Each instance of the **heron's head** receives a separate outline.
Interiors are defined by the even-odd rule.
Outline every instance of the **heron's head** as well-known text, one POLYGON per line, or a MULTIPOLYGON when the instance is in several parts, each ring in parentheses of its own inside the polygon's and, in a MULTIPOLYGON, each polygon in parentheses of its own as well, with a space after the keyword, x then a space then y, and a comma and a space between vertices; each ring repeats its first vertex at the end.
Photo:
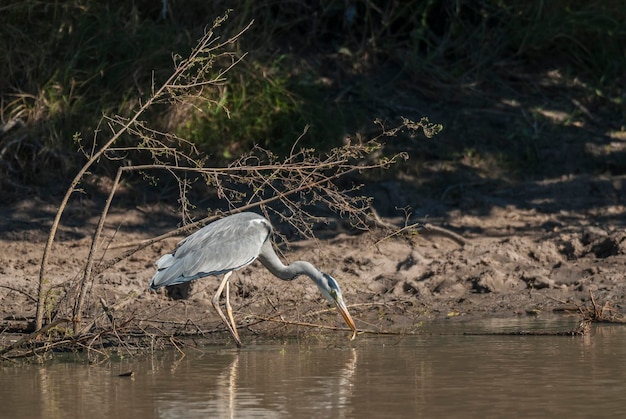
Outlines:
POLYGON ((322 273, 321 281, 316 281, 319 289, 322 294, 330 303, 335 304, 337 308, 347 324, 353 332, 351 340, 355 338, 357 333, 357 328, 344 302, 341 290, 336 280, 328 274, 322 273))

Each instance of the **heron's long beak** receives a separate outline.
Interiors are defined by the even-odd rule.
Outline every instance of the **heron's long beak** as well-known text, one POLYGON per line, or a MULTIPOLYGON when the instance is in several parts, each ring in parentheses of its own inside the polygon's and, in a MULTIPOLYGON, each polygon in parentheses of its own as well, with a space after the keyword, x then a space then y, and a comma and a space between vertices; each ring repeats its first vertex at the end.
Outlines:
POLYGON ((347 324, 353 332, 353 334, 350 340, 354 340, 357 335, 357 329, 355 324, 346 306, 341 297, 340 297, 335 300, 337 307, 343 318, 347 324))

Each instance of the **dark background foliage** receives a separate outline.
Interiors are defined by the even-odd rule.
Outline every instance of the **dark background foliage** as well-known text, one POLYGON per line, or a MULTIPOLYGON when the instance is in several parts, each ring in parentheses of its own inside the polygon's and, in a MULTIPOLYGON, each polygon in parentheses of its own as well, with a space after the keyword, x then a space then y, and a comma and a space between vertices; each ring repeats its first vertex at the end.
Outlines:
POLYGON ((172 54, 185 55, 215 19, 230 10, 220 36, 229 37, 254 20, 253 26, 236 46, 239 54, 249 53, 230 74, 224 85, 207 92, 217 103, 197 108, 165 103, 150 113, 148 124, 192 141, 209 156, 209 164, 224 165, 258 144, 279 154, 288 152, 307 124, 311 127, 299 144, 322 151, 342 143, 348 135, 367 135, 374 130, 373 119, 397 121, 402 115, 418 121, 423 115, 444 125, 444 132, 431 142, 399 137, 387 146, 390 151, 408 151, 412 159, 384 176, 400 177, 424 192, 442 194, 451 183, 492 180, 499 182, 545 178, 590 171, 594 173, 622 174, 626 172, 625 119, 626 111, 626 9, 621 1, 500 1, 492 0, 364 1, 231 1, 169 0, 164 3, 157 0, 116 0, 26 1, 9 0, 0 5, 0 169, 1 189, 6 193, 60 184, 84 159, 77 151, 76 138, 88 143, 104 115, 130 115, 156 84, 173 71, 172 54))

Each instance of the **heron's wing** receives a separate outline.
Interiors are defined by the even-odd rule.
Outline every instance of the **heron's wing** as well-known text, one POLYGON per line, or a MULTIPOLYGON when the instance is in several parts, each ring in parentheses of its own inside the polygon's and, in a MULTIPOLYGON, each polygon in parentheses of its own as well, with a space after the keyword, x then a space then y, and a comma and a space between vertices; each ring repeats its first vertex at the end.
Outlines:
POLYGON ((151 282, 151 287, 155 288, 184 282, 210 275, 216 275, 244 267, 256 259, 263 244, 267 239, 271 231, 271 226, 265 218, 253 213, 243 213, 221 219, 204 227, 182 241, 173 253, 161 257, 157 263, 158 270, 151 282))

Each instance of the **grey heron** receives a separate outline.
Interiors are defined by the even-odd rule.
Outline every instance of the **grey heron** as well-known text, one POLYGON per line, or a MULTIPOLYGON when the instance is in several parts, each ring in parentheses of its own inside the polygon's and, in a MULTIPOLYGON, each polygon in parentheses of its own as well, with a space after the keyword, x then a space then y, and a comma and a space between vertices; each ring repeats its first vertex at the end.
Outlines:
POLYGON ((272 227, 271 223, 261 215, 251 212, 243 212, 228 216, 207 225, 181 241, 172 253, 162 256, 157 262, 157 271, 150 282, 150 288, 154 290, 164 286, 178 284, 209 276, 225 274, 212 299, 212 304, 239 348, 242 345, 232 313, 232 308, 229 301, 229 279, 233 271, 243 268, 257 259, 273 274, 282 280, 290 281, 301 275, 305 275, 312 279, 328 302, 334 303, 353 333, 351 339, 355 338, 357 331, 355 324, 343 300, 342 292, 336 280, 331 276, 320 271, 307 261, 296 261, 286 266, 280 260, 273 248, 270 238, 272 227), (219 299, 225 287, 226 309, 230 324, 219 306, 219 299))

